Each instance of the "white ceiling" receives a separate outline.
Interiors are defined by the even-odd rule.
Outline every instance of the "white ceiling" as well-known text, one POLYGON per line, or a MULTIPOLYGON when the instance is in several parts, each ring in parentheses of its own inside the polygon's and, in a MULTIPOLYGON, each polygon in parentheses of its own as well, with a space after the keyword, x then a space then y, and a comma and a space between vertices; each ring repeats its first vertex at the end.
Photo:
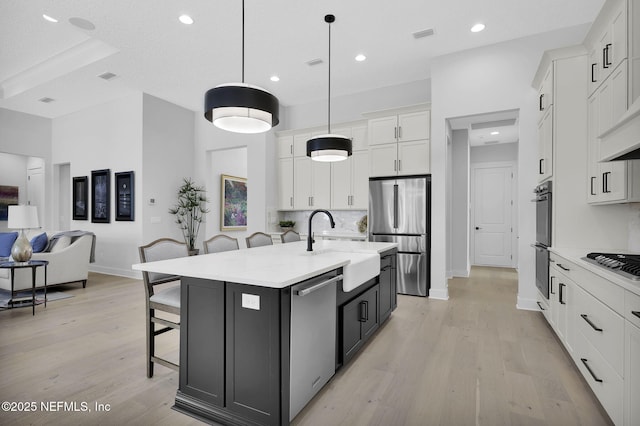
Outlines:
MULTIPOLYGON (((241 77, 241 0, 235 0, 27 0, 0 0, 0 107, 52 118, 129 94, 142 91, 198 112, 202 110, 204 91, 219 84, 239 81, 241 77), (95 25, 95 30, 83 30, 68 23, 73 16, 87 19, 95 25), (191 27, 181 24, 176 18, 185 12, 196 21, 191 27), (117 78, 108 82, 95 77, 107 71, 117 74, 117 78), (58 19, 57 25, 43 20, 43 13, 58 19), (48 104, 37 101, 44 97, 56 99, 48 104)), ((336 21, 332 26, 332 97, 428 78, 431 59, 440 55, 591 22, 604 4, 604 0, 399 0, 323 0, 246 0, 245 11, 245 82, 266 88, 277 96, 283 105, 294 105, 327 99, 327 25, 324 21, 324 14, 335 13, 336 21), (435 35, 416 40, 411 33, 433 27, 435 35), (469 27, 480 21, 486 24, 486 31, 471 34, 469 27), (324 59, 323 64, 311 68, 306 62, 316 58, 324 59), (364 53, 368 60, 357 63, 354 58, 357 53, 364 53), (277 84, 268 80, 274 73, 281 77, 277 84)))

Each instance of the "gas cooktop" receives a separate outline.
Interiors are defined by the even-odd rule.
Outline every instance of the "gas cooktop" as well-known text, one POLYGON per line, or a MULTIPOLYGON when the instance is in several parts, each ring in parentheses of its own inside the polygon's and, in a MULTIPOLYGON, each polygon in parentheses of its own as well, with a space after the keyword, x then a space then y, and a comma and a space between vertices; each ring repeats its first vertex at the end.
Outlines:
POLYGON ((640 254, 626 254, 604 253, 594 253, 588 253, 584 260, 612 271, 628 279, 636 281, 640 281, 640 254))

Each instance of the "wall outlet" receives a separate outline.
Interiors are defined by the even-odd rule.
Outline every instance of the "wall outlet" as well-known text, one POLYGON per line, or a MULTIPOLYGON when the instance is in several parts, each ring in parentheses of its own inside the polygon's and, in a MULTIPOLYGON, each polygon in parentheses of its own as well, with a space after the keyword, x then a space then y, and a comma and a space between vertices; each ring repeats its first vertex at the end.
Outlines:
POLYGON ((242 293, 242 307, 244 308, 256 310, 260 310, 260 296, 256 295, 242 293))

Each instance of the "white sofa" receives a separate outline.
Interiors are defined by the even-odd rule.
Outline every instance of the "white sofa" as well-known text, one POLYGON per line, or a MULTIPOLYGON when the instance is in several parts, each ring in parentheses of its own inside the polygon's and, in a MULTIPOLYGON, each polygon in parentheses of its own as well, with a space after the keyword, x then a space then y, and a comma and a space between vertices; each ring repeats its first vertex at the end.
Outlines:
MULTIPOLYGON (((63 284, 81 282, 84 288, 87 282, 89 265, 90 264, 95 235, 87 234, 75 237, 65 237, 70 239, 57 247, 54 245, 49 252, 34 253, 31 260, 45 260, 49 261, 47 268, 47 287, 63 284)), ((32 275, 31 268, 15 269, 14 292, 32 288, 32 275)), ((0 288, 11 292, 11 281, 10 270, 2 268, 0 272, 0 288)), ((39 266, 36 270, 36 288, 44 287, 44 268, 39 266)), ((28 232, 28 239, 44 231, 28 232)), ((47 233, 50 239, 55 233, 47 233)))

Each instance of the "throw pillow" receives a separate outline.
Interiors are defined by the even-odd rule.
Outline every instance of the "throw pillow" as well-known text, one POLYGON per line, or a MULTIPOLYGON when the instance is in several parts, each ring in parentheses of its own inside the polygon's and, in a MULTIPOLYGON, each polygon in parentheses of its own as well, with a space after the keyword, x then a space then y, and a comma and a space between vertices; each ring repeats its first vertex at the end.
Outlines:
POLYGON ((10 232, 8 233, 0 233, 0 257, 6 257, 10 256, 12 247, 14 243, 18 236, 18 232, 10 232))
POLYGON ((54 245, 50 250, 52 253, 60 251, 68 247, 71 243, 71 238, 68 236, 63 236, 59 238, 58 238, 56 243, 54 245))
POLYGON ((33 249, 33 253, 39 253, 43 251, 46 247, 48 243, 48 238, 46 233, 42 233, 38 235, 37 235, 31 239, 31 245, 33 249))

